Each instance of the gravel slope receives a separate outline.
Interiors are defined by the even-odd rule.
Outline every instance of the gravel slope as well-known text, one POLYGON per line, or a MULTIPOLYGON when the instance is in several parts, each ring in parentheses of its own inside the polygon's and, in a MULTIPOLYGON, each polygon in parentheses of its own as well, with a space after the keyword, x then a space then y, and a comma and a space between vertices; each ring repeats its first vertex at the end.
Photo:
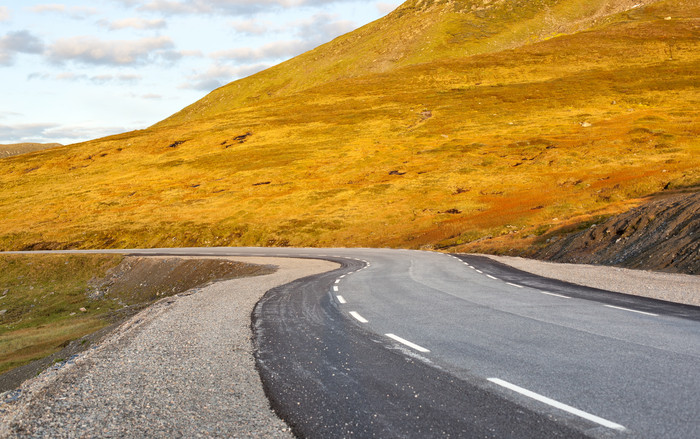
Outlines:
POLYGON ((260 258, 235 258, 243 262, 279 265, 279 270, 271 275, 220 282, 198 290, 162 300, 125 323, 99 346, 25 383, 21 390, 4 396, 7 403, 0 405, 0 437, 43 437, 60 438, 87 437, 250 437, 288 438, 292 436, 287 427, 270 409, 254 362, 250 318, 254 305, 267 290, 298 278, 334 269, 337 265, 328 261, 260 258))
POLYGON ((576 284, 617 292, 685 304, 700 306, 700 276, 670 273, 665 273, 605 266, 548 262, 517 257, 482 255, 515 268, 535 274, 576 284))

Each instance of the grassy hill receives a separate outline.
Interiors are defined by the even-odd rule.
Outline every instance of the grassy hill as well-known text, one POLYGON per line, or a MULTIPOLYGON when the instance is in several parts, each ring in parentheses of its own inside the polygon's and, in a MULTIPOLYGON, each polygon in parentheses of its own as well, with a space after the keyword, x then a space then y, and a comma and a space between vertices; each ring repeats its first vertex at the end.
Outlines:
POLYGON ((3 158, 42 150, 59 146, 62 144, 54 143, 47 144, 37 143, 20 143, 18 144, 6 144, 0 145, 0 158, 3 158))
POLYGON ((409 1, 390 15, 283 64, 221 88, 152 128, 0 161, 0 249, 41 248, 216 245, 373 246, 502 250, 522 248, 560 228, 586 224, 639 203, 639 198, 662 191, 700 185, 700 4, 697 0, 637 1, 588 0, 409 1))

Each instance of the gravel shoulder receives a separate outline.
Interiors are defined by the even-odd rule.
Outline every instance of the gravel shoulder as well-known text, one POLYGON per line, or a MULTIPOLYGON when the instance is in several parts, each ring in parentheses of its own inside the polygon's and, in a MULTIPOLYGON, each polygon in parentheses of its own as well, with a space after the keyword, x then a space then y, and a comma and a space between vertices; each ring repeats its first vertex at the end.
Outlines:
POLYGON ((548 262, 517 257, 486 255, 480 255, 530 273, 576 284, 591 287, 627 294, 646 297, 678 303, 700 306, 700 276, 681 274, 665 273, 605 266, 548 262))
POLYGON ((334 269, 339 266, 329 261, 270 258, 236 257, 236 261, 279 266, 278 270, 270 275, 219 282, 162 300, 127 321, 99 345, 24 383, 21 389, 4 395, 5 402, 0 404, 0 437, 42 437, 63 438, 86 437, 246 437, 293 438, 287 426, 271 410, 255 366, 250 319, 254 306, 266 291, 296 279, 334 269))

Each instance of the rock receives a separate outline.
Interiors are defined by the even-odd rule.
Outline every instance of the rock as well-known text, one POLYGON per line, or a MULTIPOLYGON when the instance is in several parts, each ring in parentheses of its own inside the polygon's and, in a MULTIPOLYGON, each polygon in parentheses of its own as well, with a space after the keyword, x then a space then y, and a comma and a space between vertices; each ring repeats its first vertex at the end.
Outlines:
POLYGON ((536 258, 558 262, 578 262, 587 264, 612 265, 629 268, 682 273, 695 275, 700 274, 700 260, 697 256, 700 246, 697 235, 700 231, 700 192, 693 193, 663 196, 621 214, 612 217, 595 227, 591 227, 566 237, 558 243, 545 246, 534 254, 536 258))
POLYGON ((586 121, 587 122, 583 122, 582 121, 581 126, 585 128, 593 126, 592 125, 592 124, 586 121))
POLYGON ((78 310, 84 313, 87 312, 87 309, 83 307, 82 307, 78 310))
POLYGON ((4 316, 7 312, 7 309, 2 309, 4 310, 0 310, 0 316, 4 316))

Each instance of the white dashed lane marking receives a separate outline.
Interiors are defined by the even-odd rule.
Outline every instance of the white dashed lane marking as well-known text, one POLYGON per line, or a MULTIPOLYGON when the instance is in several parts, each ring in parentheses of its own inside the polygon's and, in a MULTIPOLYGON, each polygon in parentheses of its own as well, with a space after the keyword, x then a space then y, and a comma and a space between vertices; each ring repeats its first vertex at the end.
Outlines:
POLYGON ((487 274, 486 276, 492 279, 497 280, 497 278, 491 275, 487 274))
POLYGON ((508 282, 506 282, 506 284, 519 288, 524 288, 523 286, 516 284, 508 282))
POLYGON ((658 314, 640 311, 626 308, 610 305, 603 305, 606 307, 627 311, 650 316, 658 316, 658 314))
POLYGON ((358 313, 354 311, 349 312, 349 314, 354 318, 362 323, 368 323, 368 320, 363 317, 358 313))
POLYGON ((402 338, 394 334, 388 333, 387 332, 386 336, 411 348, 420 352, 426 353, 430 352, 429 350, 416 344, 402 338))
POLYGON ((338 286, 333 286, 333 291, 335 292, 339 291, 339 290, 338 286))
POLYGON ((571 297, 563 295, 549 292, 545 291, 539 291, 543 294, 567 299, 571 299, 569 298, 571 297))
POLYGON ((488 378, 488 381, 516 392, 551 406, 575 415, 611 429, 622 431, 627 430, 624 426, 599 417, 554 400, 497 378, 488 378))
POLYGON ((341 295, 336 295, 338 302, 342 304, 346 304, 347 302, 343 296, 341 295))

